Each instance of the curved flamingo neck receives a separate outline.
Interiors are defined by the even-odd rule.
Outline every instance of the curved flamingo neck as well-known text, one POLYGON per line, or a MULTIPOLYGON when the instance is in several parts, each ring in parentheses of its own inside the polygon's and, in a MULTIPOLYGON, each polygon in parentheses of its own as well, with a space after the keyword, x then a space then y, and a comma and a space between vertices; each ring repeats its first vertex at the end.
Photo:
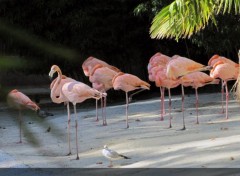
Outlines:
POLYGON ((60 69, 56 72, 58 73, 57 79, 54 84, 51 90, 51 98, 53 102, 58 103, 62 103, 63 101, 62 102, 62 97, 61 93, 58 95, 55 94, 56 89, 57 89, 60 84, 62 77, 62 73, 60 69))

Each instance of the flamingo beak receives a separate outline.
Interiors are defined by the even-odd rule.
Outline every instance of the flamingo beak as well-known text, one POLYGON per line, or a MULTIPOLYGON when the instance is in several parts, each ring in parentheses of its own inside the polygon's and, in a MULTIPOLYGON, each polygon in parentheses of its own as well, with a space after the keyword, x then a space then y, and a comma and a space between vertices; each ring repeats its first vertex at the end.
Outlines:
POLYGON ((53 75, 55 72, 56 71, 51 69, 49 73, 49 76, 51 80, 53 77, 53 75))

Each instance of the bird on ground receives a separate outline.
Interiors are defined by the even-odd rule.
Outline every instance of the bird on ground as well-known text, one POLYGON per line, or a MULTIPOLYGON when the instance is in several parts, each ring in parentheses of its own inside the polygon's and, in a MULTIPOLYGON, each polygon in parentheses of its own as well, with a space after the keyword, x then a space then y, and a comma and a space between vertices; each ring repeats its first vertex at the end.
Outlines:
POLYGON ((226 97, 226 110, 225 108, 226 115, 226 119, 228 119, 228 109, 229 93, 227 83, 230 80, 236 80, 238 75, 239 69, 239 68, 231 64, 223 62, 224 61, 218 61, 213 65, 213 69, 211 70, 210 75, 213 78, 221 78, 225 87, 226 97))
MULTIPOLYGON (((91 56, 89 57, 83 62, 82 67, 83 71, 85 75, 85 76, 89 77, 97 65, 109 68, 110 69, 117 72, 119 72, 121 71, 117 68, 101 60, 91 56)), ((98 100, 96 100, 96 121, 100 120, 98 118, 98 100)), ((98 88, 99 84, 97 83, 93 83, 93 86, 96 88, 98 88)), ((103 101, 101 98, 101 107, 105 106, 103 105, 103 101)), ((103 108, 102 110, 102 115, 103 113, 103 108)))
POLYGON ((79 159, 78 150, 78 121, 76 109, 76 105, 77 103, 81 103, 87 99, 93 98, 95 99, 99 99, 103 96, 104 96, 108 95, 106 93, 102 93, 95 89, 90 87, 87 85, 81 82, 73 81, 74 82, 69 82, 64 84, 62 88, 61 95, 62 93, 65 98, 66 96, 67 101, 72 103, 74 107, 75 121, 75 128, 76 140, 77 160, 79 159))
MULTIPOLYGON (((181 77, 190 73, 201 71, 206 71, 212 69, 212 67, 210 66, 205 66, 199 63, 185 57, 182 57, 178 55, 174 55, 167 65, 167 70, 166 72, 167 78, 174 80, 177 80, 181 78, 181 77)), ((185 130, 186 128, 185 124, 184 111, 184 88, 183 84, 181 84, 182 96, 182 110, 183 124, 183 128, 180 130, 185 130)))
MULTIPOLYGON (((170 57, 163 54, 159 52, 158 52, 152 56, 149 61, 148 65, 147 69, 148 67, 149 80, 153 82, 156 80, 155 76, 158 71, 163 69, 167 67, 166 66, 171 59, 170 57)), ((157 86, 160 88, 160 96, 161 102, 160 107, 161 115, 160 120, 164 120, 163 115, 164 114, 165 114, 164 94, 164 89, 161 85, 157 86)))
POLYGON ((7 98, 8 105, 12 108, 17 109, 19 112, 19 130, 20 128, 19 134, 20 138, 19 143, 22 143, 22 114, 22 110, 27 109, 33 110, 34 111, 38 111, 40 109, 38 105, 31 100, 30 99, 30 98, 21 92, 16 89, 14 89, 8 93, 7 98))
POLYGON ((121 90, 125 92, 126 96, 126 128, 129 128, 128 119, 128 104, 129 106, 128 92, 139 89, 146 90, 150 90, 150 84, 142 80, 136 76, 134 75, 121 72, 119 72, 112 80, 114 90, 121 90))
POLYGON ((69 103, 67 98, 61 94, 62 88, 63 85, 68 82, 72 82, 77 81, 64 75, 62 75, 62 71, 61 70, 57 65, 53 65, 50 70, 49 75, 50 78, 52 78, 55 72, 56 73, 57 71, 58 76, 52 82, 50 86, 51 91, 50 95, 51 99, 53 102, 58 104, 63 103, 67 104, 68 123, 67 133, 68 139, 68 145, 69 151, 67 155, 67 156, 71 155, 71 144, 70 127, 71 127, 70 122, 71 124, 70 110, 69 103))
MULTIPOLYGON (((172 127, 171 118, 172 120, 171 109, 172 109, 171 106, 172 102, 171 104, 171 93, 170 89, 173 88, 178 87, 176 86, 180 85, 181 81, 179 80, 174 80, 167 78, 166 72, 166 68, 158 70, 158 73, 157 71, 155 78, 156 76, 155 82, 157 87, 160 87, 161 85, 163 92, 166 87, 168 89, 169 101, 169 128, 173 128, 172 127)), ((162 110, 161 117, 163 120, 163 112, 162 110)), ((162 101, 164 101, 164 96, 163 99, 162 101)))
POLYGON ((196 101, 195 105, 196 107, 196 115, 197 117, 196 124, 199 124, 198 113, 199 115, 198 110, 199 103, 198 92, 198 88, 210 84, 219 84, 220 79, 215 79, 211 77, 207 74, 202 72, 195 72, 188 74, 182 77, 181 78, 182 83, 184 87, 190 86, 195 89, 196 101))
MULTIPOLYGON (((107 67, 105 67, 101 65, 97 64, 92 70, 92 71, 89 77, 89 81, 91 82, 93 86, 92 87, 103 93, 106 93, 109 89, 113 88, 112 81, 113 77, 119 72, 117 72, 107 67)), ((107 97, 102 97, 101 99, 101 103, 103 100, 102 107, 102 112, 103 124, 104 126, 107 125, 106 116, 106 105, 107 97)), ((98 118, 97 119, 98 121, 98 118)))
MULTIPOLYGON (((238 68, 238 64, 231 60, 225 57, 217 55, 216 53, 215 55, 214 55, 209 59, 208 64, 210 66, 215 66, 213 65, 219 61, 223 61, 221 62, 227 63, 231 65, 233 65, 233 66, 238 68)), ((222 86, 221 87, 221 92, 222 98, 221 96, 222 102, 222 113, 224 113, 224 84, 225 86, 223 79, 221 82, 222 86)))
POLYGON ((121 159, 121 158, 128 159, 132 159, 124 155, 120 154, 117 152, 111 149, 109 149, 107 145, 104 145, 104 149, 103 147, 102 152, 103 156, 107 158, 108 160, 109 158, 110 164, 108 167, 113 167, 112 160, 121 159))

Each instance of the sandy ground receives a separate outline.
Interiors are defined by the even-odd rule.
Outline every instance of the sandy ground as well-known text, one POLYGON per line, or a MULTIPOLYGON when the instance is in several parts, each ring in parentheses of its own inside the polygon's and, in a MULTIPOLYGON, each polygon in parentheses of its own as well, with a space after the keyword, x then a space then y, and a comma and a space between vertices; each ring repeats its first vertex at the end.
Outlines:
MULTIPOLYGON (((65 107, 57 109, 50 109, 54 116, 41 119, 31 112, 27 111, 23 112, 24 118, 24 135, 22 144, 15 143, 19 140, 19 130, 16 118, 18 114, 17 112, 12 112, 8 109, 1 109, 0 114, 0 168, 17 168, 21 167, 34 168, 108 168, 109 161, 100 153, 105 143, 112 149, 131 158, 127 160, 123 159, 117 160, 113 162, 115 168, 239 168, 240 164, 240 153, 239 149, 240 139, 240 110, 239 105, 230 95, 229 108, 229 119, 225 120, 225 115, 221 113, 221 93, 214 93, 212 94, 199 94, 199 115, 200 124, 196 125, 195 94, 186 96, 185 101, 185 109, 186 126, 187 130, 183 131, 179 131, 182 127, 181 97, 177 96, 172 96, 173 118, 173 128, 168 129, 169 122, 168 117, 168 113, 166 113, 164 121, 159 121, 159 111, 160 101, 158 97, 140 101, 136 101, 130 104, 129 109, 130 128, 125 130, 125 104, 107 107, 107 118, 108 126, 102 126, 101 116, 99 122, 95 122, 95 109, 91 108, 87 109, 81 109, 81 105, 78 106, 79 136, 79 152, 80 160, 75 160, 76 156, 74 118, 72 114, 71 133, 72 156, 66 156, 68 151, 67 138, 67 115, 65 107), (50 132, 46 131, 51 126, 50 132), (135 121, 138 117, 141 121, 135 121)), ((168 100, 165 100, 166 112, 168 111, 168 100)))

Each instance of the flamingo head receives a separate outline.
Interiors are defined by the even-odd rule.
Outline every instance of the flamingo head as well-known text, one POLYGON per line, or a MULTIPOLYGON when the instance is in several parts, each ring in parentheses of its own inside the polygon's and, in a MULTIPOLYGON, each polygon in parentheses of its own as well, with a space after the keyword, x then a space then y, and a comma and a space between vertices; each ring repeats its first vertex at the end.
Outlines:
POLYGON ((49 77, 52 78, 55 72, 60 72, 61 71, 59 67, 57 65, 53 65, 51 68, 50 72, 49 73, 49 77))

